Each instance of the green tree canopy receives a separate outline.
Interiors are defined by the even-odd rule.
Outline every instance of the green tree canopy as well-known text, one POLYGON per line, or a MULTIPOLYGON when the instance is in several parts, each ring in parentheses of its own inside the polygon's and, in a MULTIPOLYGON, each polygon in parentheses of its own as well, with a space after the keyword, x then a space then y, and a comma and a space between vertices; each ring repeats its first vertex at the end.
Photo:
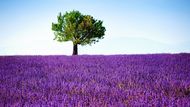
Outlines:
POLYGON ((60 12, 58 16, 57 15, 58 22, 56 23, 52 23, 52 30, 53 30, 55 35, 55 39, 53 40, 56 40, 60 42, 67 41, 72 41, 73 43, 73 55, 77 55, 78 54, 78 50, 77 46, 80 45, 85 45, 89 44, 90 45, 99 41, 99 39, 103 39, 106 30, 104 26, 102 25, 103 23, 103 21, 94 19, 92 16, 88 15, 84 15, 77 11, 74 10, 70 12, 66 12, 63 16, 60 12))

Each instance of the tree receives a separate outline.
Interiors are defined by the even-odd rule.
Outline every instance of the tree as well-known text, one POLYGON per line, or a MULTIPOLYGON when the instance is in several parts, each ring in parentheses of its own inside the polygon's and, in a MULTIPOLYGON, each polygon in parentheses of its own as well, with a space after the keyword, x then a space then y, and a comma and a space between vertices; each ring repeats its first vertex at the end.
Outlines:
POLYGON ((100 40, 98 39, 103 39, 106 30, 104 26, 102 25, 103 23, 103 21, 94 19, 92 16, 88 15, 84 15, 77 11, 74 10, 70 12, 66 12, 63 16, 60 12, 58 16, 57 15, 58 22, 56 23, 52 23, 52 29, 54 32, 55 37, 54 40, 56 40, 60 42, 67 41, 72 41, 73 45, 73 55, 77 55, 78 53, 78 45, 82 45, 83 46, 89 44, 90 46, 93 42, 94 44, 100 40))

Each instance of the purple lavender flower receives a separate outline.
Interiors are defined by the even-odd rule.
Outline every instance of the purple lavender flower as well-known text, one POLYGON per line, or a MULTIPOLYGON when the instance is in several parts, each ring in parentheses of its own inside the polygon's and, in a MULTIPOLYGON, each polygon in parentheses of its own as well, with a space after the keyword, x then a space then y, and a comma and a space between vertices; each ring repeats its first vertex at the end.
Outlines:
POLYGON ((190 106, 190 54, 154 54, 152 55, 127 55, 97 56, 90 56, 86 55, 78 56, 10 56, 0 56, 0 106, 190 106))

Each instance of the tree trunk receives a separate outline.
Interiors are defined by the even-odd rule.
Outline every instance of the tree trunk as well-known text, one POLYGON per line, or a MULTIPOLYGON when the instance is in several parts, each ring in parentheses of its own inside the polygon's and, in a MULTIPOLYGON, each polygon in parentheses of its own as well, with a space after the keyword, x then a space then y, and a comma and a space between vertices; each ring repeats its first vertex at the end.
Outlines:
POLYGON ((77 44, 73 44, 73 55, 78 55, 78 48, 77 44))

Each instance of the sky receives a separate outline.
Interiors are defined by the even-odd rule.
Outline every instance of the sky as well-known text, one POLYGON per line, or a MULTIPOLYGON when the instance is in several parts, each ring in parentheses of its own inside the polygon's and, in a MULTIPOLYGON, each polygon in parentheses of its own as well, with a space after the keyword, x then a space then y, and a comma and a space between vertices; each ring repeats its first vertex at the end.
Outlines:
POLYGON ((54 35, 51 26, 52 22, 57 22, 57 16, 59 12, 65 13, 67 11, 77 10, 84 14, 92 15, 95 18, 103 21, 103 26, 105 26, 106 30, 104 38, 95 44, 84 46, 79 46, 79 54, 82 55, 87 54, 94 55, 133 54, 167 53, 190 53, 190 0, 0 0, 0 55, 72 55, 72 42, 58 42, 54 40, 54 35))

